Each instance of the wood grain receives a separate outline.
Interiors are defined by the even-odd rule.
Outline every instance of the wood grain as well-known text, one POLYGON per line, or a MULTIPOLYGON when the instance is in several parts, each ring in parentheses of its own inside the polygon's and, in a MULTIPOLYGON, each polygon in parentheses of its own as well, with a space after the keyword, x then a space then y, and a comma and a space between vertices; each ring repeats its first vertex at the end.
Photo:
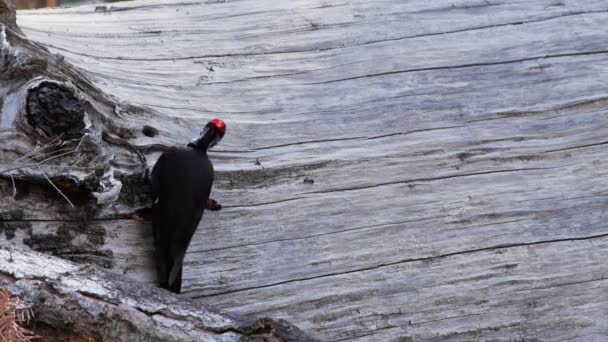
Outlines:
POLYGON ((224 342, 271 341, 312 341, 298 329, 281 320, 277 321, 266 318, 257 320, 243 319, 192 301, 174 296, 168 292, 152 286, 139 283, 87 265, 76 265, 67 261, 30 251, 7 249, 3 245, 0 249, 0 286, 14 297, 18 297, 32 308, 34 319, 27 324, 39 338, 46 341, 130 341, 220 341, 224 342))
MULTIPOLYGON (((286 318, 321 340, 401 341, 418 340, 454 341, 500 339, 598 341, 607 337, 606 250, 608 231, 608 81, 608 3, 599 0, 561 1, 369 1, 259 0, 188 2, 151 0, 111 4, 103 12, 90 7, 19 12, 17 20, 25 34, 77 66, 95 85, 116 98, 118 116, 136 130, 146 123, 160 129, 155 139, 139 135, 131 142, 145 150, 149 166, 159 154, 152 146, 183 144, 196 135, 208 119, 221 116, 228 124, 228 134, 212 155, 218 175, 213 195, 225 209, 206 214, 188 254, 183 276, 186 295, 237 313, 286 318)), ((104 247, 114 251, 114 269, 138 279, 153 280, 149 231, 145 225, 118 219, 101 222, 109 232, 104 247)), ((105 208, 100 217, 108 217, 130 209, 118 204, 105 208)), ((43 221, 53 214, 41 210, 25 214, 43 221)), ((49 223, 33 223, 35 229, 44 229, 49 223)))

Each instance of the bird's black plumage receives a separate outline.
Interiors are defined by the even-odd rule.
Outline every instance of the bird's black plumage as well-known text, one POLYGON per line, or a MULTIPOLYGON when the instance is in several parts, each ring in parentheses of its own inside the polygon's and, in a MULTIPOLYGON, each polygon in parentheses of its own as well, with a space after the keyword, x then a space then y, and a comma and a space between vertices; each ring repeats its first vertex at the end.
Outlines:
POLYGON ((214 177, 213 166, 207 155, 207 149, 219 141, 224 134, 225 124, 217 119, 210 122, 199 139, 185 148, 171 148, 163 153, 155 165, 152 172, 152 187, 156 201, 152 219, 154 234, 155 249, 157 270, 160 286, 176 293, 181 293, 182 266, 186 251, 202 217, 211 191, 214 177))

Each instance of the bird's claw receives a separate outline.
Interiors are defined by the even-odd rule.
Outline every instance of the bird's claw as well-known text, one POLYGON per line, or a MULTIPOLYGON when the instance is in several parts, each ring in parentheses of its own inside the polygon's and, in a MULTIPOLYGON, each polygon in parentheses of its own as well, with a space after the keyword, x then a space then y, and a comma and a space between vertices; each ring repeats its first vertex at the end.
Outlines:
POLYGON ((207 209, 213 211, 217 211, 222 209, 222 205, 220 203, 213 199, 208 199, 207 204, 207 209))
POLYGON ((130 218, 134 219, 135 221, 142 222, 151 222, 152 220, 152 212, 153 208, 147 207, 143 208, 141 208, 136 210, 132 213, 130 214, 130 218))

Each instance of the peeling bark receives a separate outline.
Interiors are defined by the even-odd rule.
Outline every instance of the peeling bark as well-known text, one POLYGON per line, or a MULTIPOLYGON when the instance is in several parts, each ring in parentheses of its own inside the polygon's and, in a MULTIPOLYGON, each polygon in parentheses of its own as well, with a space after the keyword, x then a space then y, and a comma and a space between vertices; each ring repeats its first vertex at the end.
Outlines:
POLYGON ((50 338, 67 337, 78 340, 91 341, 312 341, 299 329, 282 320, 264 318, 256 320, 243 319, 187 299, 182 299, 162 289, 132 281, 124 277, 89 266, 79 266, 63 260, 37 253, 8 249, 3 246, 0 250, 0 287, 7 289, 12 296, 17 296, 32 306, 35 316, 29 327, 38 335, 50 338))

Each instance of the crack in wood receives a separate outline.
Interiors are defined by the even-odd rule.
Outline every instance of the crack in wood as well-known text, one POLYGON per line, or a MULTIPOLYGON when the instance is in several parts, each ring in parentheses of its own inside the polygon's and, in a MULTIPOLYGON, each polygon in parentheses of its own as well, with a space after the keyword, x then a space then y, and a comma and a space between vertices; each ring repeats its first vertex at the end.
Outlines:
POLYGON ((534 241, 533 242, 511 243, 506 243, 498 245, 449 253, 433 256, 407 259, 353 270, 331 273, 310 277, 287 280, 270 284, 261 285, 204 295, 193 296, 194 299, 198 299, 219 296, 258 289, 278 286, 296 282, 303 282, 323 278, 339 276, 347 274, 370 271, 401 264, 411 263, 415 262, 432 261, 444 258, 460 255, 492 251, 496 250, 555 243, 571 241, 580 241, 598 239, 608 237, 608 233, 589 236, 564 238, 559 239, 534 241))
POLYGON ((383 72, 374 74, 356 76, 333 80, 309 83, 302 83, 297 85, 312 85, 329 84, 360 79, 387 76, 401 74, 430 71, 445 70, 461 69, 490 66, 511 64, 515 64, 529 61, 551 59, 570 57, 588 56, 595 55, 608 54, 608 50, 597 50, 593 51, 588 51, 572 53, 567 53, 548 55, 550 54, 523 58, 493 62, 484 62, 456 65, 441 66, 420 68, 416 68, 383 72))
MULTIPOLYGON (((571 102, 563 103, 556 106, 544 108, 536 110, 520 111, 512 111, 489 113, 492 115, 496 115, 496 117, 468 120, 466 122, 467 124, 479 122, 500 120, 504 119, 528 117, 533 116, 538 116, 552 112, 558 112, 583 106, 592 105, 607 101, 608 100, 608 96, 594 96, 594 97, 582 99, 578 99, 571 102)), ((567 113, 562 116, 570 115, 579 115, 583 113, 567 113)), ((551 119, 556 118, 561 116, 552 116, 551 119)))
POLYGON ((215 248, 188 251, 189 254, 204 253, 222 250, 256 246, 280 242, 304 240, 323 236, 334 235, 356 231, 372 228, 387 227, 402 224, 420 222, 439 219, 448 217, 446 216, 435 216, 433 217, 429 217, 418 219, 384 223, 380 224, 368 225, 340 230, 301 237, 283 239, 279 239, 259 242, 246 244, 227 246, 215 248))
POLYGON ((549 150, 545 151, 545 153, 549 153, 567 151, 577 149, 592 147, 600 146, 608 144, 608 141, 605 141, 597 143, 589 144, 575 146, 559 149, 549 150))
POLYGON ((597 278, 586 280, 580 281, 570 282, 555 284, 550 286, 538 287, 527 288, 523 289, 519 289, 512 291, 513 293, 520 292, 539 290, 545 290, 554 288, 558 287, 575 285, 595 282, 608 280, 608 277, 599 277, 601 278, 597 278))
POLYGON ((258 151, 271 149, 276 148, 294 146, 307 144, 322 143, 342 141, 360 140, 368 138, 365 136, 358 136, 354 137, 346 137, 338 138, 324 139, 320 139, 304 141, 274 145, 260 147, 252 149, 251 151, 258 151))
MULTIPOLYGON (((76 52, 47 43, 46 46, 62 51, 73 54, 97 59, 116 60, 141 61, 165 61, 186 60, 215 58, 238 57, 245 57, 269 55, 290 54, 316 52, 322 52, 340 49, 344 49, 391 41, 420 38, 457 33, 489 29, 506 26, 518 25, 552 20, 564 17, 585 15, 590 14, 608 13, 608 10, 600 10, 596 11, 587 11, 575 12, 557 16, 535 20, 521 21, 495 25, 489 25, 457 30, 417 35, 382 40, 378 40, 345 46, 341 46, 325 48, 312 49, 300 49, 277 51, 245 53, 213 54, 181 57, 163 58, 140 58, 120 57, 98 56, 76 52)), ((338 82, 343 80, 335 80, 337 81, 320 82, 325 83, 338 82)), ((476 66, 483 66, 486 64, 480 64, 476 66)), ((508 62, 494 64, 504 64, 508 62)), ((531 58, 537 59, 542 57, 531 58)))
POLYGON ((256 207, 269 205, 287 202, 289 202, 306 198, 307 197, 293 197, 295 198, 291 198, 273 201, 256 203, 244 205, 236 205, 232 206, 228 205, 223 205, 222 208, 229 209, 238 209, 256 207))
POLYGON ((437 177, 421 178, 397 181, 387 182, 370 185, 346 188, 322 190, 310 192, 306 192, 303 194, 321 194, 337 192, 354 191, 374 188, 394 185, 407 184, 418 182, 427 182, 466 177, 471 177, 495 174, 517 172, 534 171, 554 169, 571 166, 573 165, 561 165, 563 166, 551 167, 523 168, 502 170, 494 170, 490 171, 466 173, 437 177))

